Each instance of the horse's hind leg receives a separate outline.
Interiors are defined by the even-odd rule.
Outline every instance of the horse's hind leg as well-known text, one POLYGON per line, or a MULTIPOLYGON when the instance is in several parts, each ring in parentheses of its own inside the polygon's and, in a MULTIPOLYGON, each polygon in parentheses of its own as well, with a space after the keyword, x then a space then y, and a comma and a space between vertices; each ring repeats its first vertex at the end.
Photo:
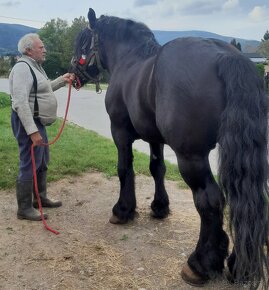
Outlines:
POLYGON ((153 212, 153 217, 160 218, 166 218, 169 213, 169 199, 164 184, 164 178, 166 170, 164 161, 163 152, 164 144, 150 143, 150 171, 154 179, 155 183, 155 192, 154 199, 151 205, 151 208, 153 212))
POLYGON ((183 268, 182 273, 182 277, 186 282, 194 284, 199 284, 203 283, 221 273, 224 268, 224 261, 228 254, 228 245, 229 241, 227 235, 223 229, 223 213, 225 200, 223 195, 214 179, 209 166, 208 156, 193 156, 187 157, 177 154, 179 168, 183 178, 192 190, 194 202, 197 210, 200 216, 201 222, 199 239, 195 251, 189 256, 187 270, 183 268), (193 272, 189 275, 190 268, 193 272))

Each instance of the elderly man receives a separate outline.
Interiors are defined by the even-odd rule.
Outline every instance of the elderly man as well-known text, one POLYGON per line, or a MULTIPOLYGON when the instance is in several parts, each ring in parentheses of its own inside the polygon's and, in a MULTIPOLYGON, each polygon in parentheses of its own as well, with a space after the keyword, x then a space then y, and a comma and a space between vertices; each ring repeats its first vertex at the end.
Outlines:
MULTIPOLYGON (((47 167, 49 159, 49 148, 46 146, 37 146, 48 142, 46 130, 45 126, 52 124, 56 120, 57 102, 53 92, 66 84, 71 79, 73 79, 73 75, 67 73, 59 77, 53 81, 49 80, 42 66, 46 56, 46 50, 38 34, 31 33, 24 36, 18 41, 18 49, 22 56, 15 65, 12 70, 9 77, 9 81, 12 104, 11 124, 14 135, 18 142, 19 154, 19 171, 16 183, 16 192, 18 207, 17 215, 18 219, 24 219, 36 221, 41 220, 41 216, 39 211, 34 208, 38 206, 35 194, 33 200, 33 174, 31 160, 31 144, 35 145, 34 151, 35 157, 38 186, 41 202, 43 207, 58 207, 63 204, 59 201, 48 199, 46 185, 47 167)), ((47 214, 43 216, 47 219, 47 214)))

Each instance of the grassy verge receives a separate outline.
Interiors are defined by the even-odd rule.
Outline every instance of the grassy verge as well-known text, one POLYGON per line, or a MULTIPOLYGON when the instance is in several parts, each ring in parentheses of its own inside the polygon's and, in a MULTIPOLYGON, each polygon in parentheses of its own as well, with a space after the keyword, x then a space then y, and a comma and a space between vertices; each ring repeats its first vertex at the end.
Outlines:
MULTIPOLYGON (((82 87, 85 89, 91 90, 95 91, 96 89, 96 85, 94 84, 88 84, 90 83, 86 84, 82 87)), ((100 83, 100 86, 101 90, 107 90, 108 86, 108 84, 106 83, 100 83)))
MULTIPOLYGON (((87 171, 95 170, 105 173, 108 177, 117 175, 117 153, 115 145, 111 140, 101 136, 96 133, 72 124, 67 124, 59 141, 50 147, 50 155, 51 159, 49 168, 48 181, 55 181, 60 179, 67 175, 78 175, 87 171)), ((10 188, 14 186, 18 170, 18 150, 16 141, 12 133, 10 125, 10 103, 8 94, 0 93, 0 177, 0 189, 10 188)), ((149 156, 134 150, 134 169, 136 174, 141 174, 150 175, 149 168, 149 156)), ((187 187, 178 173, 177 166, 166 162, 167 168, 166 179, 178 181, 180 187, 187 187)), ((55 124, 47 128, 49 140, 53 140, 57 133, 61 124, 62 120, 57 120, 55 124)))

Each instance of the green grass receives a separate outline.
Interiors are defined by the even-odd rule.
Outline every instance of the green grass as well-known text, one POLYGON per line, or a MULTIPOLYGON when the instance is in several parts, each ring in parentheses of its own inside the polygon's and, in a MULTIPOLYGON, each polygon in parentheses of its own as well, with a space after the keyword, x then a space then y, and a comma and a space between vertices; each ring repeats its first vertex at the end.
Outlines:
MULTIPOLYGON (((96 85, 94 84, 88 84, 90 83, 86 84, 82 87, 85 89, 91 90, 95 91, 96 89, 96 85)), ((108 86, 108 84, 106 83, 100 83, 101 90, 107 90, 108 86)))
MULTIPOLYGON (((48 181, 56 181, 68 175, 79 175, 87 171, 98 171, 102 172, 109 177, 117 175, 117 151, 113 141, 101 136, 94 132, 85 129, 73 124, 66 124, 63 132, 60 138, 55 144, 50 147, 50 163, 49 168, 48 181)), ((18 169, 18 150, 16 141, 12 133, 10 122, 10 113, 11 113, 9 96, 4 93, 0 93, 0 149, 0 189, 5 189, 14 187, 18 169)), ((150 175, 149 168, 149 156, 134 150, 134 169, 136 174, 141 174, 150 175)), ((187 187, 183 181, 178 172, 177 166, 166 162, 167 170, 166 179, 178 181, 180 187, 187 187)), ((58 120, 51 126, 47 127, 48 136, 50 141, 54 139, 57 134, 63 120, 58 120)))

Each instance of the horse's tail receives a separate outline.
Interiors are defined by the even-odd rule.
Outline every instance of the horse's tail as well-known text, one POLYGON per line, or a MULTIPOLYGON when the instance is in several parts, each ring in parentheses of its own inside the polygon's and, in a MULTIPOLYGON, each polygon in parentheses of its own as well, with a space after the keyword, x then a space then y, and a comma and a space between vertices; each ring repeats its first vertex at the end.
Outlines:
POLYGON ((267 126, 268 98, 264 90, 263 83, 257 72, 255 65, 248 59, 238 54, 234 55, 230 54, 221 56, 218 61, 218 76, 223 81, 225 89, 225 99, 226 105, 221 117, 219 136, 220 154, 220 163, 219 170, 220 184, 225 194, 230 209, 229 222, 234 245, 234 250, 228 261, 229 269, 237 281, 249 280, 254 288, 262 281, 268 288, 269 270, 268 253, 269 217, 268 213, 269 199, 267 182, 268 178, 267 139, 267 126))

